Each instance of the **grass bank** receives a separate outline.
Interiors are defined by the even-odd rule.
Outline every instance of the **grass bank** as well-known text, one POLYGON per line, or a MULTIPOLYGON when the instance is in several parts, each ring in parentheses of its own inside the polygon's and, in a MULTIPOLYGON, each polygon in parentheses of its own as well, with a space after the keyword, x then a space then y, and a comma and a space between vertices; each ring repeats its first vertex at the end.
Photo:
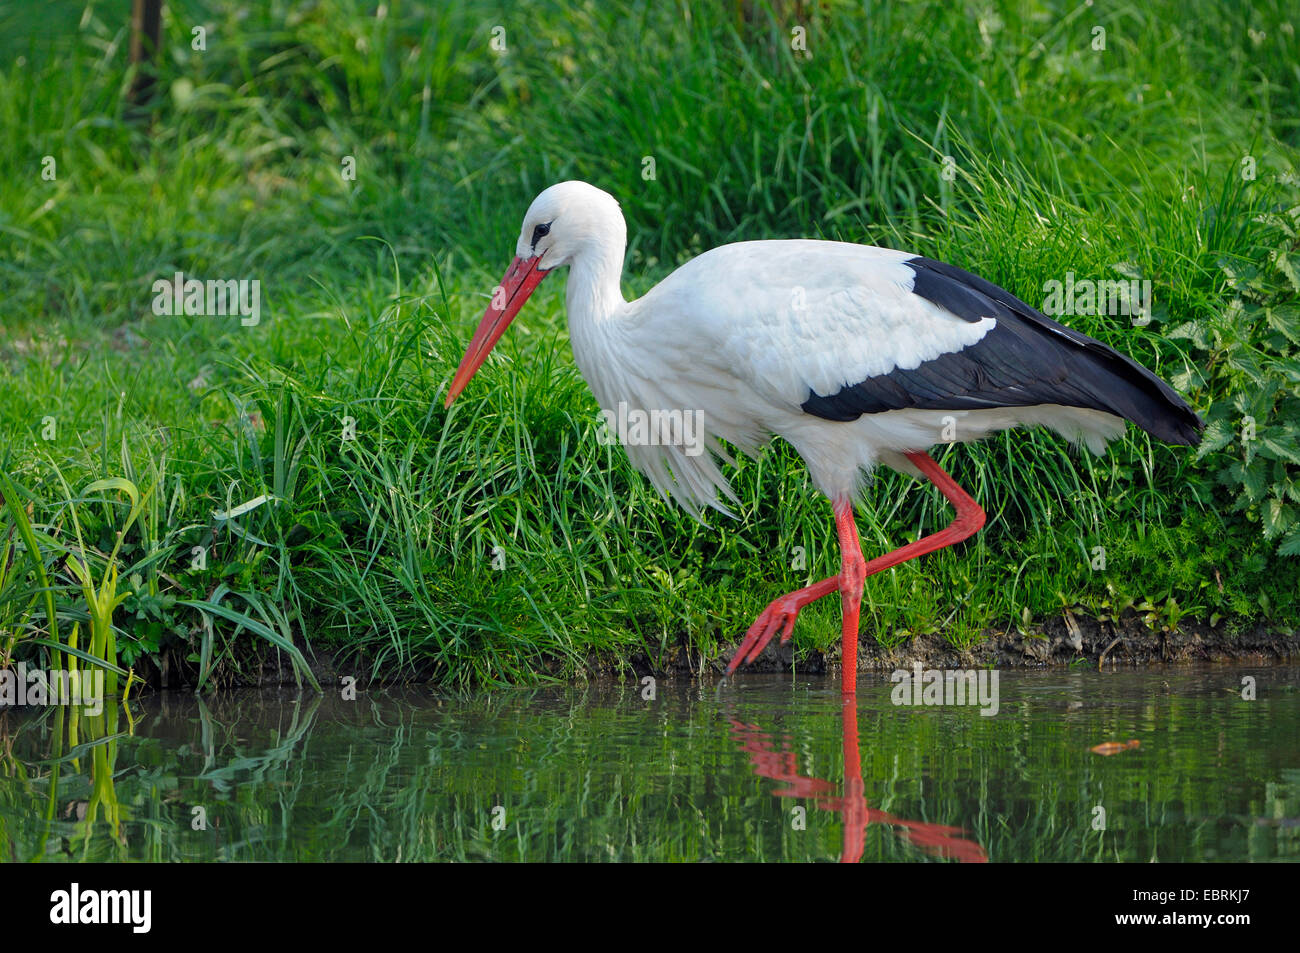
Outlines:
MULTIPOLYGON (((1285 3, 956 4, 622 3, 370 3, 324 0, 311 5, 168 2, 157 94, 143 116, 130 111, 127 19, 111 4, 0 5, 0 367, 6 399, 0 405, 0 657, 55 663, 78 652, 151 677, 213 685, 254 675, 268 650, 310 682, 310 654, 325 648, 364 675, 428 674, 449 683, 491 685, 582 673, 592 658, 719 657, 772 597, 837 568, 829 513, 784 445, 735 470, 741 518, 702 526, 668 507, 596 432, 595 405, 570 360, 559 284, 544 286, 470 389, 448 413, 439 400, 536 191, 561 178, 586 178, 619 196, 630 224, 626 293, 639 294, 695 253, 736 238, 817 236, 905 248, 963 265, 1038 305, 1052 280, 1149 279, 1152 320, 1080 313, 1067 321, 1170 378, 1211 424, 1200 452, 1157 445, 1135 430, 1097 461, 1042 433, 1012 433, 938 457, 990 513, 987 529, 972 541, 870 581, 863 606, 866 633, 888 647, 923 634, 968 647, 991 627, 1036 628, 1067 610, 1101 620, 1135 614, 1157 630, 1190 617, 1229 633, 1263 625, 1290 632, 1300 619, 1300 175, 1300 27, 1285 3), (175 276, 260 281, 259 321, 156 314, 155 284, 175 276)), ((860 513, 864 548, 887 549, 947 521, 937 493, 891 473, 880 477, 860 513)), ((795 637, 799 648, 826 650, 839 639, 836 605, 805 611, 795 637)))

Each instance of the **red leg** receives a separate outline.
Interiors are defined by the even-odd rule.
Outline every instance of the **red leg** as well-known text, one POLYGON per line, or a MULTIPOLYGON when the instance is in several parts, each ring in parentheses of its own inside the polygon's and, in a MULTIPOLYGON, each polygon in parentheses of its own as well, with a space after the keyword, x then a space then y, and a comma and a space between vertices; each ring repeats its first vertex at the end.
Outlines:
POLYGON ((845 502, 842 512, 838 505, 836 511, 842 554, 841 584, 840 589, 842 608, 842 693, 848 695, 856 692, 856 672, 859 626, 859 612, 865 578, 869 573, 869 564, 864 561, 854 520, 851 505, 845 502))
POLYGON ((986 517, 979 505, 941 468, 925 452, 909 452, 905 455, 932 482, 936 485, 957 511, 956 519, 944 529, 864 563, 850 503, 844 499, 833 502, 842 556, 841 573, 782 597, 770 604, 750 628, 726 671, 728 676, 741 664, 753 661, 777 632, 781 631, 783 644, 790 638, 798 613, 803 607, 838 589, 841 593, 843 617, 842 636, 842 692, 847 695, 855 692, 859 614, 863 582, 866 577, 911 559, 951 545, 972 535, 984 525, 986 517))
POLYGON ((845 571, 850 552, 856 554, 857 569, 861 568, 862 560, 856 529, 853 520, 851 503, 841 500, 833 503, 844 561, 841 574, 824 579, 812 585, 785 595, 772 602, 759 616, 751 626, 736 653, 729 664, 725 674, 729 676, 739 665, 754 661, 774 636, 780 631, 782 645, 789 640, 799 612, 803 607, 841 588, 845 580, 845 571))
MULTIPOLYGON (((919 451, 906 453, 907 458, 932 482, 936 485, 957 511, 957 515, 948 527, 867 562, 864 568, 863 578, 917 557, 948 546, 967 538, 984 526, 986 516, 982 508, 927 454, 919 451)), ((842 691, 847 694, 855 691, 856 681, 858 604, 861 598, 861 586, 855 592, 856 598, 852 607, 853 623, 851 631, 849 624, 849 604, 846 596, 844 636, 842 656, 842 691)))

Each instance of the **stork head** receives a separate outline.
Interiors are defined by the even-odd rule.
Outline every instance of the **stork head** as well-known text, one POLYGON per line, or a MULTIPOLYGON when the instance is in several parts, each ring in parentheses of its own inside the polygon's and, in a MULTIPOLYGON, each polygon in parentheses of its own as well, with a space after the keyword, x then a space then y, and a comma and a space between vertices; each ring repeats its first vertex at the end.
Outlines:
POLYGON ((599 254, 601 249, 616 241, 620 255, 625 241, 625 227, 618 203, 611 195, 585 182, 573 180, 555 184, 542 192, 534 199, 524 218, 516 248, 516 256, 493 294, 489 305, 451 382, 444 406, 449 406, 468 383, 533 291, 552 270, 599 254))

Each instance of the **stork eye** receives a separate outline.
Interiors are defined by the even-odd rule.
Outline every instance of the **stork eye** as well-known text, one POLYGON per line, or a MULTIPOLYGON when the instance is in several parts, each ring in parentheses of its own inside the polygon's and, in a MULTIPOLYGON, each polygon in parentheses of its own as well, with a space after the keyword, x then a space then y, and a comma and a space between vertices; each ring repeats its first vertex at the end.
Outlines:
POLYGON ((536 226, 532 235, 531 244, 534 248, 540 239, 549 233, 551 223, 544 223, 536 226))

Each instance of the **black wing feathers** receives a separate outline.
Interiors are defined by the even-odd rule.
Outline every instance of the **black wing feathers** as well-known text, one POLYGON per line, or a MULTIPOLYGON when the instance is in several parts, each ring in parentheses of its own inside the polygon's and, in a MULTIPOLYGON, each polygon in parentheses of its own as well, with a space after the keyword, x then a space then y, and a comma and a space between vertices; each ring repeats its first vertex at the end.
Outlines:
POLYGON ((913 292, 969 322, 992 316, 998 323, 979 343, 926 362, 911 370, 897 369, 824 396, 812 392, 801 408, 806 412, 829 420, 846 421, 868 414, 907 408, 966 410, 1051 404, 1094 409, 1124 417, 1165 442, 1195 446, 1204 424, 1175 391, 1150 371, 1104 344, 1057 323, 998 286, 951 265, 920 257, 904 262, 916 274, 913 292))

